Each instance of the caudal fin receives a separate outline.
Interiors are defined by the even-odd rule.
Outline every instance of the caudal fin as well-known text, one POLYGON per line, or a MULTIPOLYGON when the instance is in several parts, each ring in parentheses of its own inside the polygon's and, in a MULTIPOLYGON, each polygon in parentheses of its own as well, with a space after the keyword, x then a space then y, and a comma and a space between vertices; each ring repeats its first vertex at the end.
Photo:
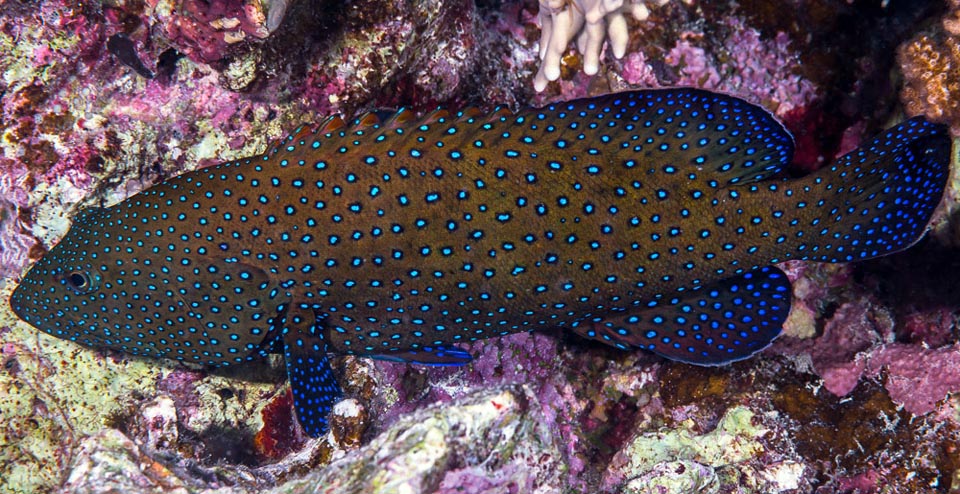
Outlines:
POLYGON ((799 258, 818 261, 841 262, 869 259, 903 250, 919 240, 926 231, 930 218, 941 199, 949 176, 951 141, 947 128, 916 117, 886 131, 861 147, 840 158, 830 167, 808 178, 809 187, 819 191, 820 198, 815 204, 803 204, 813 216, 803 228, 805 234, 797 248, 799 258))

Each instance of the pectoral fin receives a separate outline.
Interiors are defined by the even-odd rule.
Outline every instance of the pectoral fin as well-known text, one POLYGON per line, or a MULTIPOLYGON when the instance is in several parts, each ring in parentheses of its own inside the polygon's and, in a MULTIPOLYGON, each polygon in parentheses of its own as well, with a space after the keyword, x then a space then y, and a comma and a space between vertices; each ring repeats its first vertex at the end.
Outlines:
POLYGON ((288 306, 281 318, 284 355, 297 418, 307 435, 318 438, 328 430, 327 417, 333 406, 343 395, 330 366, 327 354, 328 349, 321 330, 318 326, 319 320, 313 309, 306 305, 293 303, 288 306))

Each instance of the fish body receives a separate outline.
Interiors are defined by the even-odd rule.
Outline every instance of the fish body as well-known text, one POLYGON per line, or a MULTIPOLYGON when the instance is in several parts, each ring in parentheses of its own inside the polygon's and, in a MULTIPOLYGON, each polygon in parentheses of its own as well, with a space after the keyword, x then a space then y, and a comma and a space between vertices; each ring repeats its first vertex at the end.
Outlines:
POLYGON ((9 300, 17 316, 45 332, 86 345, 212 365, 233 365, 283 349, 300 422, 312 436, 326 429, 325 413, 340 394, 326 359, 329 352, 433 364, 462 364, 471 358, 455 344, 525 331, 561 328, 623 349, 642 348, 676 360, 711 366, 743 359, 767 346, 779 333, 790 307, 790 283, 774 264, 793 258, 837 263, 867 259, 904 249, 922 237, 948 176, 950 140, 944 127, 912 118, 818 172, 798 179, 781 178, 794 153, 792 137, 768 112, 739 99, 693 88, 628 92, 520 110, 438 112, 418 120, 403 111, 384 119, 371 114, 348 126, 335 117, 312 129, 302 128, 261 155, 190 172, 160 183, 114 206, 82 211, 63 240, 32 267, 9 300))

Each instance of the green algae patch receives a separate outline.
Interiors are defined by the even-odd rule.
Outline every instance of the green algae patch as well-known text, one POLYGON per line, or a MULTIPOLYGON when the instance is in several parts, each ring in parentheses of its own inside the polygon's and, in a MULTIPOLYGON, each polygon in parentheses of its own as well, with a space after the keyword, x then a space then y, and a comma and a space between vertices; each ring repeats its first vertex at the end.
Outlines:
POLYGON ((696 423, 690 419, 683 421, 675 428, 644 432, 637 436, 618 456, 614 463, 617 469, 628 474, 621 492, 630 493, 662 492, 666 493, 697 492, 710 493, 719 492, 724 486, 750 484, 756 484, 756 473, 746 463, 757 458, 766 450, 758 439, 769 431, 759 423, 752 411, 744 407, 735 407, 728 410, 721 418, 715 429, 705 433, 698 432, 696 423))
MULTIPOLYGON (((43 492, 58 484, 78 442, 82 437, 102 430, 113 415, 120 414, 127 405, 123 400, 137 390, 150 387, 156 378, 158 371, 156 367, 136 360, 115 360, 72 343, 37 333, 34 329, 19 321, 5 307, 0 312, 0 325, 3 343, 1 356, 3 364, 0 382, 0 438, 0 493, 43 492)), ((0 299, 7 300, 12 288, 9 284, 0 290, 0 299)))

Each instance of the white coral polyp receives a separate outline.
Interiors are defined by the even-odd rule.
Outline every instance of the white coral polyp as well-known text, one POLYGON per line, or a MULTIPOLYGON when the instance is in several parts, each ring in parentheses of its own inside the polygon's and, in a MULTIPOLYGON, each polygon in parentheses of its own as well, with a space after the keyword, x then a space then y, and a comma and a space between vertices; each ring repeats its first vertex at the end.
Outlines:
MULTIPOLYGON (((599 59, 605 38, 609 38, 612 51, 616 58, 622 58, 625 53, 629 37, 625 14, 629 14, 638 20, 645 20, 649 14, 647 4, 658 6, 665 4, 670 0, 539 0, 540 7, 539 18, 541 25, 541 32, 539 52, 541 63, 540 69, 534 79, 534 86, 537 92, 544 90, 548 82, 559 79, 561 58, 570 42, 577 35, 577 48, 583 55, 584 72, 590 75, 596 74, 599 69, 599 59)), ((683 0, 688 3, 692 0, 683 0)))

